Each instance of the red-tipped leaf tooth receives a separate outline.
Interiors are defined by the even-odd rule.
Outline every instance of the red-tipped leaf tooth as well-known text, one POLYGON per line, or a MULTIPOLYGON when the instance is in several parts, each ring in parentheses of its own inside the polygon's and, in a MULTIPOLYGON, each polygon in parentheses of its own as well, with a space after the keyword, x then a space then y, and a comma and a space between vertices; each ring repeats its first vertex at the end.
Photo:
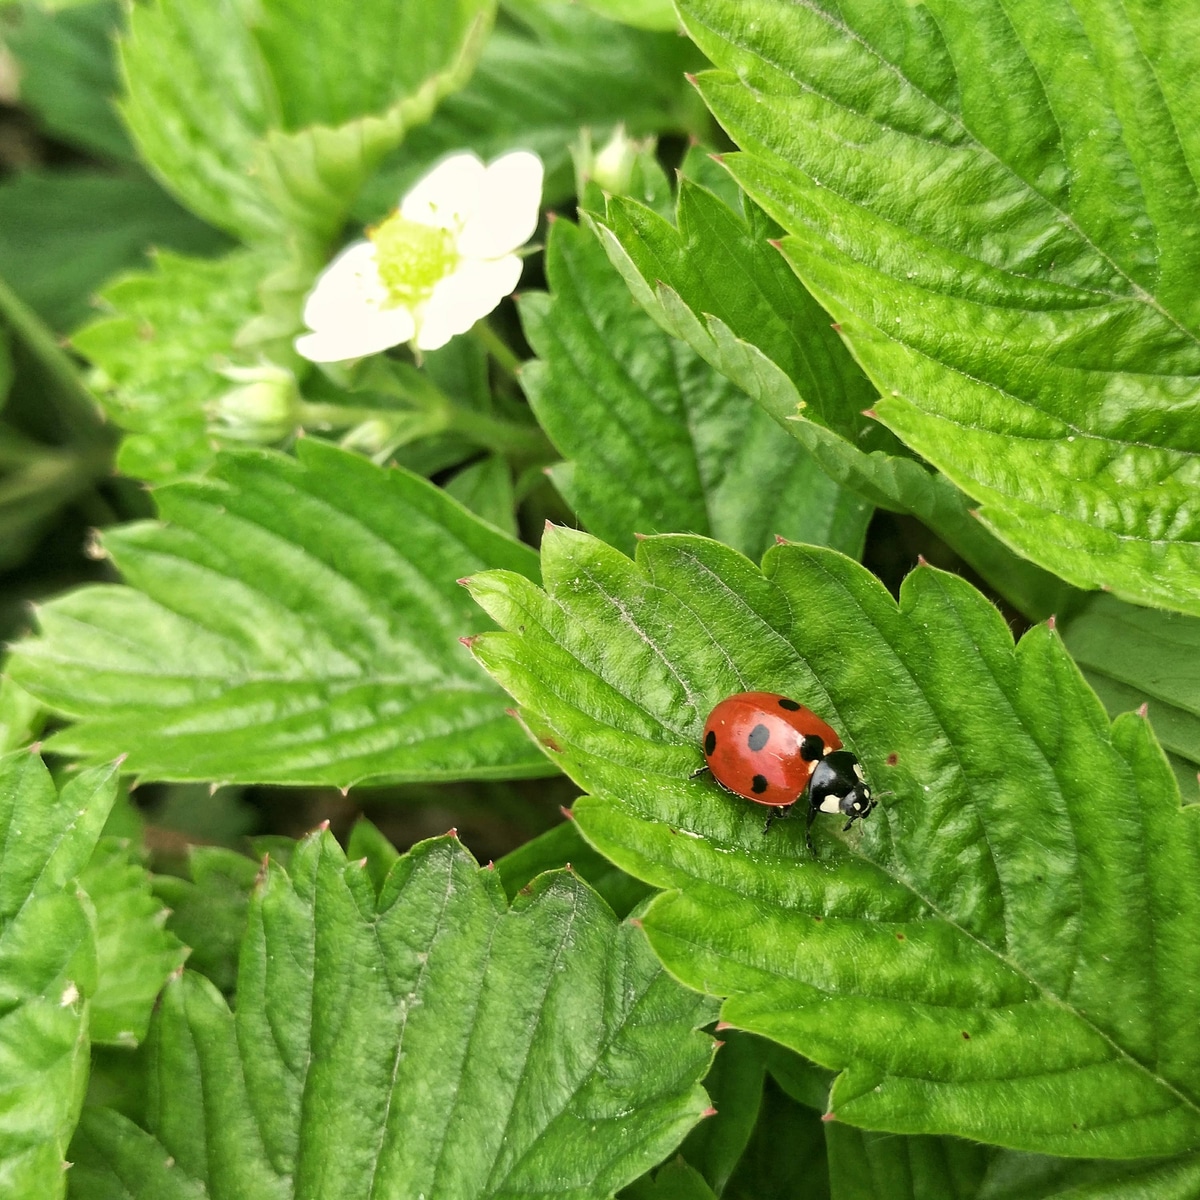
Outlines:
POLYGON ((574 873, 574 869, 571 862, 567 861, 564 865, 564 869, 569 872, 574 873))
POLYGON ((43 742, 39 740, 32 743, 29 747, 29 752, 33 755, 39 755, 43 746, 43 742))
POLYGON ((451 838, 458 839, 458 832, 457 827, 452 827, 447 830, 444 836, 451 838))
POLYGON ((478 635, 469 635, 467 636, 463 636, 458 639, 460 643, 469 649, 473 647, 478 635))
POLYGON ((633 535, 636 541, 643 541, 647 539, 648 535, 641 533, 635 531, 633 535))
POLYGON ((980 510, 977 508, 967 509, 969 515, 973 518, 979 519, 980 514, 980 510))
POLYGON ((775 545, 785 545, 788 543, 788 539, 779 534, 774 535, 775 545))
POLYGON ((690 72, 685 72, 685 79, 693 86, 697 86, 697 74, 690 72))
POLYGON ((861 414, 872 420, 878 419, 875 410, 871 407, 866 409, 862 410, 861 414))
POLYGON ((923 554, 918 554, 918 566, 929 566, 928 561, 923 554))
POLYGON ((718 1021, 714 1028, 715 1032, 719 1032, 727 1030, 736 1029, 736 1025, 723 1021, 718 1021))
POLYGON ((368 858, 365 856, 350 864, 364 869, 368 863, 368 858))
POLYGON ((515 719, 520 719, 520 715, 518 710, 512 707, 508 707, 504 709, 505 714, 515 719))
POLYGON ((562 753, 562 746, 553 738, 549 736, 543 736, 538 739, 541 745, 552 753, 562 753))
POLYGON ((710 1106, 701 1112, 700 1116, 702 1119, 712 1117, 717 1115, 718 1111, 716 1107, 710 1105, 710 1106))
POLYGON ((209 784, 208 792, 209 796, 214 796, 219 789, 220 785, 216 781, 209 784))
POLYGON ((1143 702, 1141 706, 1137 710, 1137 715, 1145 719, 1148 717, 1148 702, 1143 702))
POLYGON ((629 925, 639 928, 643 928, 643 921, 639 918, 635 918, 631 917, 628 921, 629 925))
POLYGON ((560 806, 560 811, 565 818, 569 820, 575 820, 575 815, 571 809, 565 806, 560 806))
POLYGON ((769 245, 774 249, 778 251, 782 251, 782 243, 781 239, 770 238, 772 239, 767 239, 769 245))
POLYGON ((456 583, 460 586, 465 587, 469 587, 473 581, 472 576, 465 576, 456 580, 456 583))
POLYGON ((348 796, 350 791, 350 785, 346 785, 338 789, 341 796, 344 798, 348 796))
POLYGON ((494 860, 489 860, 485 868, 487 870, 495 870, 495 864, 494 860))
POLYGON ((523 895, 532 895, 532 888, 530 884, 526 884, 520 889, 518 894, 523 895))
POLYGON ((824 1122, 830 1122, 838 1120, 836 1116, 832 1111, 826 1113, 821 1116, 821 1120, 824 1122))
POLYGON ((323 833, 328 831, 330 827, 330 820, 327 818, 317 825, 315 832, 323 833))
POLYGON ((727 1044, 726 1041, 719 1039, 714 1039, 713 1045, 714 1049, 714 1053, 727 1044))
POLYGON ((545 214, 545 218, 548 225, 553 225, 558 219, 558 214, 552 210, 546 210, 545 214))
POLYGON ((1056 628, 1056 614, 1051 614, 1047 619, 1047 627, 1050 631, 1054 631, 1056 628))
POLYGON ((842 328, 841 323, 837 322, 833 322, 830 327, 836 332, 841 332, 842 328))
POLYGON ((551 519, 547 518, 544 523, 544 531, 548 532, 554 528, 554 523, 551 519))

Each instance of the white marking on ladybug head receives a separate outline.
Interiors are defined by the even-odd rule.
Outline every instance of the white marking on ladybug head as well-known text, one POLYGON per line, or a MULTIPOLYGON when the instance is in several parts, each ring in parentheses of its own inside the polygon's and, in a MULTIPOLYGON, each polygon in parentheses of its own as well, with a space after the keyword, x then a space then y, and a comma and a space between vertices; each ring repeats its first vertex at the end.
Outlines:
POLYGON ((819 811, 825 813, 838 813, 840 810, 840 799, 832 795, 827 795, 821 802, 819 806, 819 811))

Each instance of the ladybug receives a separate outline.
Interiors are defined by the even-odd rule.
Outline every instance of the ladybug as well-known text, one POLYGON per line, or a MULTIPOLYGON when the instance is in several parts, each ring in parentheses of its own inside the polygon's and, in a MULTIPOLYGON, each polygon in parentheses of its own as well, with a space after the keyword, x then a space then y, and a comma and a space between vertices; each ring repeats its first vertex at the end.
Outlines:
POLYGON ((776 693, 756 691, 735 694, 721 701, 711 712, 705 724, 703 746, 706 763, 717 783, 738 796, 773 808, 766 825, 785 814, 807 789, 809 799, 805 840, 812 851, 810 829, 817 813, 842 813, 848 817, 844 830, 868 815, 876 805, 856 757, 844 748, 836 732, 812 711, 795 701, 776 693))

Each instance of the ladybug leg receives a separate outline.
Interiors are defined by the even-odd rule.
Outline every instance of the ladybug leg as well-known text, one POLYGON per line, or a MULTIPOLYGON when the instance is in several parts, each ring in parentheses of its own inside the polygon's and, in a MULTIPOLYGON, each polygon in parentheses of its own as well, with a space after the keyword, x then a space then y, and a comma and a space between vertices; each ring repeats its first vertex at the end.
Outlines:
POLYGON ((788 815, 791 810, 791 805, 776 807, 770 808, 764 825, 763 832, 764 836, 768 834, 774 822, 784 819, 788 815))
POLYGON ((819 809, 810 803, 808 807, 806 820, 805 835, 806 845, 810 853, 815 859, 816 855, 815 849, 811 836, 811 829, 816 816, 819 809))
POLYGON ((690 779, 695 779, 709 772, 711 768, 706 764, 694 771, 687 777, 690 779))

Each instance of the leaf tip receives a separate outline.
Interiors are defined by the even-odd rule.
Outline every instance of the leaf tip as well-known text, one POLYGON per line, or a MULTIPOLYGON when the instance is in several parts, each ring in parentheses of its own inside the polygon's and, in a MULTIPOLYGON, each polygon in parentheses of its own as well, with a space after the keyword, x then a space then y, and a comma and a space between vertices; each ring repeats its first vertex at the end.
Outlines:
POLYGON ((1046 625, 1048 630, 1053 631, 1056 629, 1056 614, 1051 614, 1047 619, 1046 625))
POLYGON ((778 251, 782 251, 782 240, 775 238, 768 239, 768 244, 774 249, 778 251))
POLYGON ((633 535, 636 541, 640 542, 646 540, 649 535, 641 533, 635 531, 633 535))
POLYGON ((472 576, 466 576, 457 579, 456 582, 459 586, 466 588, 470 587, 473 581, 472 576))
POLYGON ((545 214, 546 221, 548 225, 553 226, 558 219, 558 214, 552 210, 547 210, 545 214))
POLYGON ((727 1044, 726 1041, 719 1039, 714 1039, 713 1044, 714 1052, 718 1051, 727 1044))
POLYGON ((923 554, 919 553, 917 557, 918 565, 921 566, 929 566, 928 561, 923 554))
POLYGON ((861 411, 861 414, 869 419, 876 420, 878 419, 876 411, 872 408, 868 408, 861 411))
POLYGON ((722 1020, 717 1022, 714 1028, 716 1032, 720 1032, 737 1028, 734 1025, 728 1022, 722 1020))
POLYGON ((575 815, 573 810, 565 806, 560 806, 560 811, 565 818, 569 820, 575 820, 575 815))
POLYGON ((830 328, 833 330, 840 333, 842 329, 842 326, 840 322, 832 322, 830 328))
POLYGON ((701 1119, 712 1117, 717 1115, 718 1111, 714 1106, 710 1105, 704 1110, 700 1114, 701 1119))
POLYGON ((775 545, 784 545, 788 544, 788 539, 781 535, 778 534, 774 535, 775 545))
POLYGON ((495 864, 494 860, 489 860, 484 869, 486 870, 493 871, 495 870, 495 864))
POLYGON ((457 840, 458 840, 458 832, 457 827, 450 827, 443 836, 457 840))
POLYGON ((631 917, 628 920, 628 924, 636 928, 644 928, 641 918, 631 917))
POLYGON ((320 822, 316 827, 315 832, 320 833, 328 832, 330 827, 330 821, 328 818, 320 822))
MULTIPOLYGON (((696 74, 691 72, 685 72, 685 79, 694 87, 698 86, 698 79, 696 74)), ((718 155, 713 155, 714 160, 718 158, 718 155)))
POLYGON ((1148 719, 1148 702, 1143 702, 1137 710, 1137 715, 1144 719, 1148 719))
POLYGON ((478 635, 471 635, 467 636, 459 637, 458 641, 469 650, 472 649, 478 635))
POLYGON ((34 756, 40 755, 42 749, 43 743, 40 739, 30 744, 28 748, 29 753, 34 756))
POLYGON ((368 858, 365 856, 355 861, 350 865, 352 865, 361 869, 366 867, 368 863, 368 858))
POLYGON ((515 719, 520 719, 520 715, 518 710, 511 707, 506 707, 504 710, 505 714, 515 719))
POLYGON ((566 861, 564 865, 564 870, 572 874, 576 873, 570 861, 566 861))
POLYGON ((820 1117, 823 1122, 831 1122, 837 1120, 836 1115, 832 1112, 827 1112, 820 1117))

